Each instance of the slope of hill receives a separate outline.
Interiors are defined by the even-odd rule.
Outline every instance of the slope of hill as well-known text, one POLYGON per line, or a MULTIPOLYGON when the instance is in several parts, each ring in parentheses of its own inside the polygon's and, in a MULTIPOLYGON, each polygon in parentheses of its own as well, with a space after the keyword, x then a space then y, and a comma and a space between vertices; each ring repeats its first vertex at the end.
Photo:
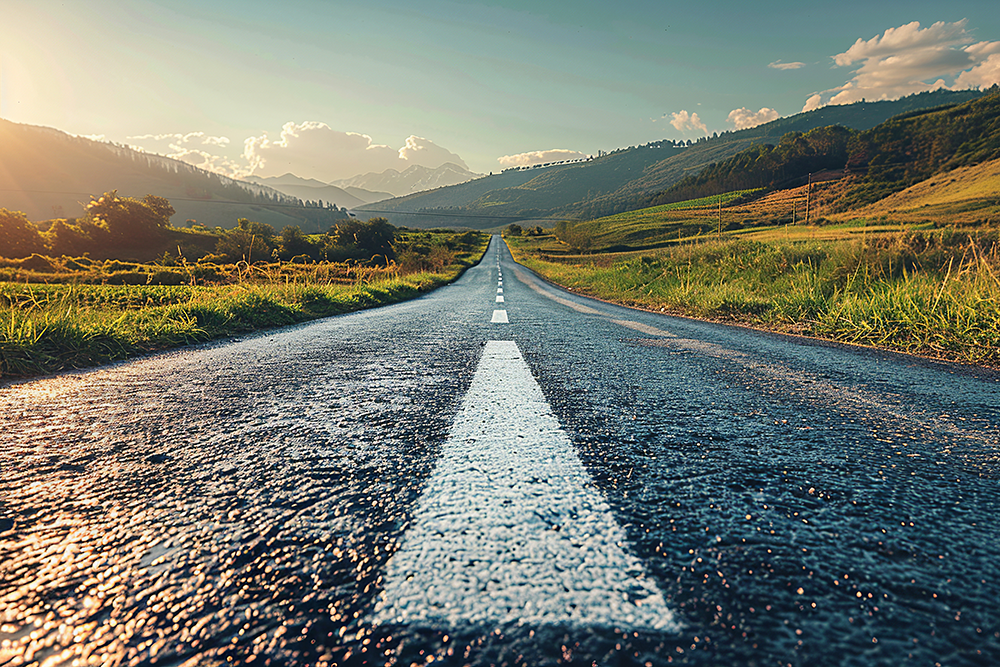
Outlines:
POLYGON ((373 192, 388 192, 397 197, 409 195, 414 193, 466 182, 481 176, 452 163, 446 163, 436 168, 431 168, 420 165, 413 165, 401 172, 392 168, 380 173, 371 173, 331 182, 330 185, 344 189, 359 188, 373 192))
POLYGON ((876 220, 886 220, 903 223, 918 223, 928 221, 940 221, 952 224, 967 224, 1000 223, 1000 159, 995 159, 971 166, 960 167, 939 173, 867 206, 827 215, 833 220, 840 221, 857 219, 876 220))
POLYGON ((370 202, 351 194, 339 187, 329 185, 314 179, 304 179, 289 173, 279 177, 260 177, 252 176, 242 179, 247 182, 269 187, 305 202, 318 202, 331 203, 344 208, 353 208, 370 202))
POLYGON ((811 221, 862 222, 866 225, 927 223, 938 226, 993 225, 1000 222, 1000 89, 965 104, 900 115, 862 133, 835 126, 785 135, 776 147, 761 144, 703 170, 698 176, 688 177, 654 198, 660 205, 555 228, 561 239, 576 250, 608 252, 647 249, 710 233, 811 221), (797 175, 824 169, 810 187, 778 188, 797 175))
POLYGON ((0 118, 0 207, 23 212, 32 220, 79 217, 83 204, 107 191, 116 190, 123 196, 141 197, 151 194, 169 199, 176 212, 171 221, 176 226, 183 226, 186 220, 194 220, 206 226, 231 228, 243 217, 270 224, 278 229, 288 225, 298 225, 305 231, 326 231, 335 220, 348 216, 339 209, 303 207, 298 199, 264 186, 242 182, 196 168, 186 163, 159 156, 139 152, 127 147, 72 136, 54 129, 13 123, 0 118))
POLYGON ((501 173, 466 183, 366 206, 368 210, 383 212, 396 224, 415 226, 432 226, 463 223, 455 221, 462 215, 469 216, 464 224, 478 228, 487 228, 519 219, 560 218, 591 218, 644 207, 650 194, 664 190, 685 177, 760 143, 776 143, 787 132, 805 132, 820 127, 837 124, 857 130, 872 128, 898 114, 970 101, 986 94, 979 91, 947 91, 942 90, 889 101, 863 102, 802 113, 745 130, 726 132, 682 148, 667 140, 619 150, 588 162, 555 166, 540 170, 501 173), (401 216, 405 212, 418 213, 418 216, 401 216))

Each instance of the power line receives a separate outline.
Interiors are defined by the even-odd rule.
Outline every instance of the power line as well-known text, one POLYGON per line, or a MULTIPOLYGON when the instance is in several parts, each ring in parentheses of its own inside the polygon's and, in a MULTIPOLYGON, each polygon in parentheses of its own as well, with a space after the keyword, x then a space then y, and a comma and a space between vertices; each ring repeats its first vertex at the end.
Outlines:
MULTIPOLYGON (((518 221, 531 220, 543 221, 564 220, 571 222, 579 222, 583 220, 563 217, 535 217, 500 215, 469 214, 421 211, 389 211, 357 208, 337 207, 343 210, 384 215, 396 214, 402 215, 487 219, 512 220, 518 221)), ((263 207, 268 208, 290 208, 310 210, 333 210, 324 208, 307 206, 303 204, 286 204, 270 202, 250 202, 230 200, 192 198, 176 197, 163 197, 169 201, 175 201, 192 202, 206 204, 225 204, 263 207)), ((34 194, 48 194, 77 195, 94 197, 93 193, 72 191, 54 191, 11 189, 0 188, 0 192, 20 192, 34 194)))

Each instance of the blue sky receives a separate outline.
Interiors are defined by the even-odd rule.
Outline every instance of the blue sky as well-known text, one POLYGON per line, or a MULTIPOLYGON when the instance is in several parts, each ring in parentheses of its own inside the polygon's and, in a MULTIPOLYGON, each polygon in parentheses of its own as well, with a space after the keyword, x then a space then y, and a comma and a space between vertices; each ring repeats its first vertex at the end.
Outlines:
POLYGON ((808 105, 897 96, 937 86, 987 85, 1000 80, 1000 15, 994 2, 755 2, 477 2, 370 0, 363 2, 116 0, 0 0, 4 26, 0 46, 0 117, 138 146, 232 174, 274 175, 288 171, 326 181, 384 168, 457 161, 478 172, 496 171, 508 165, 551 157, 554 149, 587 154, 666 138, 687 139, 800 112, 808 105))

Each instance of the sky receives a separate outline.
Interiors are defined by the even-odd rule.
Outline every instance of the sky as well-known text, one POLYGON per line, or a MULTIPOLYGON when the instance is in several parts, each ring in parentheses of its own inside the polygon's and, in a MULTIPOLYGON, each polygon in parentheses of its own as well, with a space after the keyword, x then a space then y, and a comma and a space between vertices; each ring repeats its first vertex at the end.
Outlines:
POLYGON ((500 2, 429 0, 302 1, 244 0, 0 0, 0 118, 138 147, 236 177, 293 174, 328 182, 370 172, 452 162, 478 173, 496 172, 506 167, 569 158, 666 139, 684 140, 745 127, 830 104, 894 98, 927 89, 985 87, 1000 82, 1000 12, 991 0, 881 2, 842 0, 836 3, 601 0, 508 0, 500 2))

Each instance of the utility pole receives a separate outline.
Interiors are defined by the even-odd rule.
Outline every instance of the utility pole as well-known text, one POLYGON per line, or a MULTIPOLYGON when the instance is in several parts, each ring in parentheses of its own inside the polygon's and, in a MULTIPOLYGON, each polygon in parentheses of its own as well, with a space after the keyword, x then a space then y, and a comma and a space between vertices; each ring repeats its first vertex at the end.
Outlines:
POLYGON ((810 223, 810 214, 811 212, 810 207, 811 185, 811 172, 808 176, 807 190, 806 223, 807 227, 810 223))
POLYGON ((721 194, 719 194, 718 199, 718 237, 721 242, 722 228, 722 217, 721 202, 722 204, 721 194))

